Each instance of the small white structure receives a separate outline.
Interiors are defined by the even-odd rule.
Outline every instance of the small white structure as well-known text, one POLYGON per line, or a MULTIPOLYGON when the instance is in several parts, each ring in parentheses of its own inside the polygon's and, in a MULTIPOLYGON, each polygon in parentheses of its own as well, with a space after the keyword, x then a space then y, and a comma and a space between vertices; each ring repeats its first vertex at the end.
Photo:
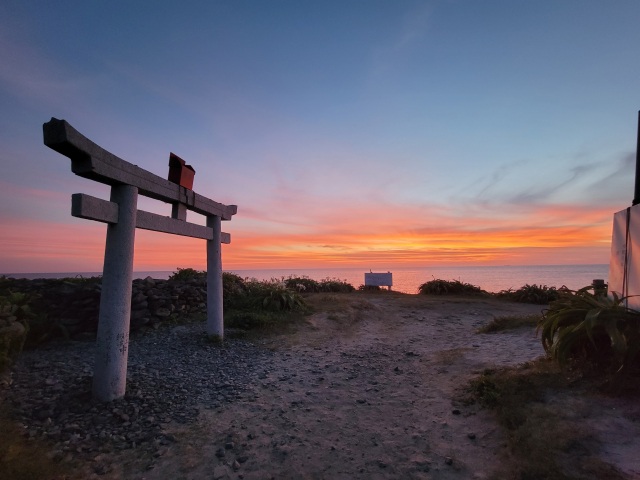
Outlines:
POLYGON ((380 287, 383 286, 387 286, 390 291, 393 284, 392 275, 392 272, 382 273, 377 273, 371 272, 369 273, 365 273, 365 286, 376 286, 380 287))
POLYGON ((107 223, 107 231, 96 347, 96 360, 93 379, 93 397, 101 401, 111 401, 125 396, 126 387, 135 231, 138 228, 204 239, 207 244, 207 334, 223 339, 222 276, 221 243, 230 243, 230 235, 221 231, 221 220, 230 220, 237 211, 237 206, 221 204, 193 192, 192 185, 194 170, 171 153, 169 179, 165 179, 121 159, 100 147, 81 134, 65 121, 53 118, 43 125, 44 145, 70 158, 72 173, 111 186, 110 201, 79 193, 72 195, 72 216, 107 223), (137 209, 138 194, 172 204, 172 216, 166 217, 137 209), (186 222, 188 209, 206 216, 206 226, 186 222))
POLYGON ((635 205, 614 214, 613 225, 612 243, 609 272, 609 292, 615 292, 618 296, 626 297, 625 304, 630 308, 640 310, 640 205, 635 205))

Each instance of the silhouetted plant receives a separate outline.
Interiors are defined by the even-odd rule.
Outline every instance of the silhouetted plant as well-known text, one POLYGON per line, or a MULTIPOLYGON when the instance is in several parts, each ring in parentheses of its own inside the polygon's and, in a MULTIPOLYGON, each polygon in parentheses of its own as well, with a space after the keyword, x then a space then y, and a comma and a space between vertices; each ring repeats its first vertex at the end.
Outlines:
POLYGON ((286 288, 276 288, 270 289, 267 295, 263 298, 262 305, 264 309, 290 311, 304 306, 304 302, 301 296, 297 293, 286 288))
POLYGON ((170 275, 168 279, 171 281, 184 281, 206 279, 206 271, 199 271, 192 268, 180 268, 178 267, 176 271, 170 275))
POLYGON ((503 290, 495 294, 496 297, 519 303, 548 304, 558 298, 558 290, 554 287, 549 287, 545 285, 540 285, 534 284, 532 285, 526 284, 517 290, 507 289, 509 290, 503 290))
POLYGON ((468 283, 464 283, 458 280, 450 281, 435 279, 422 284, 418 288, 419 293, 423 294, 438 295, 488 295, 488 293, 477 286, 468 283))
POLYGON ((327 277, 319 282, 320 286, 320 291, 324 292, 333 293, 350 293, 355 291, 355 287, 344 280, 333 278, 329 278, 327 277))
POLYGON ((538 327, 544 349, 551 357, 561 364, 566 364, 570 359, 591 361, 599 365, 610 365, 620 369, 632 365, 640 351, 640 313, 624 306, 624 298, 619 298, 615 293, 610 297, 602 295, 594 295, 588 291, 593 287, 589 286, 576 291, 564 288, 558 289, 558 297, 544 313, 538 327))
POLYGON ((321 288, 320 283, 316 281, 305 276, 301 277, 291 276, 285 280, 285 285, 286 287, 299 293, 313 293, 320 292, 321 288))
POLYGON ((285 283, 286 287, 299 293, 316 293, 320 292, 335 293, 349 293, 355 291, 355 288, 344 280, 333 278, 328 278, 318 281, 309 278, 305 276, 301 277, 292 277, 286 278, 285 283))

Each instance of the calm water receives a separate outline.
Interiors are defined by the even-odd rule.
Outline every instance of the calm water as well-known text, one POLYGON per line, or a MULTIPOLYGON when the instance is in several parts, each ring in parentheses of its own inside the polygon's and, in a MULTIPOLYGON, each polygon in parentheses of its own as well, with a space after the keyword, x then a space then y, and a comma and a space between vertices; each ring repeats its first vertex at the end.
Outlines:
MULTIPOLYGON (((597 264, 595 265, 553 265, 531 266, 494 266, 468 267, 398 268, 391 270, 393 274, 394 290, 406 293, 416 293, 419 285, 432 279, 456 280, 478 286, 487 291, 496 292, 511 288, 516 289, 526 284, 534 284, 560 287, 564 285, 572 289, 577 289, 591 284, 593 279, 608 279, 608 264, 597 264)), ((315 280, 334 278, 347 281, 356 287, 364 283, 364 273, 368 270, 359 268, 332 268, 330 269, 275 269, 253 270, 230 270, 242 277, 263 280, 286 278, 290 276, 306 276, 315 280)), ((69 272, 65 273, 49 273, 5 274, 9 277, 24 278, 57 278, 81 276, 85 277, 101 275, 101 272, 69 272)), ((144 278, 148 276, 160 279, 167 279, 173 271, 134 271, 134 278, 144 278)))

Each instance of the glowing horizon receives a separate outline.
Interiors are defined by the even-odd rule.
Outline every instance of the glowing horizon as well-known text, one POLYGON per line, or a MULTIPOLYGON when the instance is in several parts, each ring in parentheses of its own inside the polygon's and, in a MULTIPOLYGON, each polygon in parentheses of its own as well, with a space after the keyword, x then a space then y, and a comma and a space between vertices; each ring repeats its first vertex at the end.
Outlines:
MULTIPOLYGON (((485 226, 479 221, 458 225, 452 224, 442 227, 420 227, 418 221, 429 223, 428 219, 414 219, 415 224, 407 226, 409 218, 397 216, 395 229, 388 223, 389 234, 376 232, 378 226, 375 221, 359 222, 358 227, 362 232, 356 235, 346 225, 335 222, 323 233, 318 231, 318 224, 307 232, 277 232, 261 234, 250 228, 245 231, 233 228, 235 222, 241 225, 240 216, 230 222, 223 222, 223 230, 232 232, 232 244, 223 246, 223 266, 224 270, 243 269, 311 268, 342 267, 383 268, 447 265, 505 265, 601 264, 608 262, 611 235, 607 209, 586 211, 571 224, 539 225, 556 221, 567 215, 568 206, 554 210, 560 214, 551 215, 552 209, 544 208, 538 213, 545 218, 535 221, 532 214, 526 219, 532 226, 523 226, 505 221, 485 226)), ((91 221, 74 219, 73 225, 40 222, 32 224, 26 222, 14 227, 11 235, 5 235, 5 247, 13 251, 12 263, 5 262, 4 273, 87 271, 101 271, 106 230, 106 226, 91 221), (34 261, 43 268, 24 267, 34 261), (48 232, 46 238, 37 235, 42 231, 48 232)), ((137 230, 134 269, 142 271, 188 268, 206 269, 206 241, 153 232, 137 230)), ((573 215, 579 215, 581 209, 572 209, 573 215)))
MULTIPOLYGON (((27 2, 0 2, 0 106, 0 269, 4 273, 102 271, 106 226, 70 217, 70 195, 79 192, 108 199, 108 187, 72 175, 67 158, 43 146, 41 125, 53 117, 64 119, 97 144, 128 162, 166 178, 169 151, 177 154, 195 168, 194 191, 217 202, 239 205, 238 215, 222 225, 233 243, 223 246, 224 269, 353 267, 386 269, 418 265, 523 265, 608 263, 613 214, 631 203, 640 89, 640 61, 628 45, 640 45, 640 1, 622 0, 614 8, 595 0, 583 0, 579 16, 571 2, 532 2, 515 6, 501 0, 447 2, 428 0, 345 2, 190 2, 187 6, 161 0, 154 3, 154 15, 133 6, 71 0, 63 10, 43 1, 36 9, 27 2)), ((204 241, 138 231, 134 269, 144 270, 206 267, 204 241)), ((138 208, 168 216, 170 207, 141 199, 138 208)))

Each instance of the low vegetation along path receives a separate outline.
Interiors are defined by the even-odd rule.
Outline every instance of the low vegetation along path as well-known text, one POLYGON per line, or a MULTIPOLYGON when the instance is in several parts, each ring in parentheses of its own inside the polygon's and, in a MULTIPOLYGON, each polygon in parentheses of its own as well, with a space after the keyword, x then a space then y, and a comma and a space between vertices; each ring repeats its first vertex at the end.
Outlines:
POLYGON ((497 316, 540 313, 540 306, 507 303, 490 299, 440 298, 389 294, 385 295, 318 295, 312 301, 325 307, 294 332, 259 341, 273 353, 261 358, 260 373, 243 398, 212 410, 203 408, 196 424, 168 426, 178 441, 168 446, 146 471, 136 471, 136 461, 121 460, 122 469, 112 473, 146 479, 178 478, 251 479, 289 478, 348 479, 392 478, 483 479, 502 469, 504 435, 488 412, 457 403, 461 387, 487 367, 512 365, 532 360, 544 353, 532 329, 493 334, 477 334, 476 330, 497 316))

